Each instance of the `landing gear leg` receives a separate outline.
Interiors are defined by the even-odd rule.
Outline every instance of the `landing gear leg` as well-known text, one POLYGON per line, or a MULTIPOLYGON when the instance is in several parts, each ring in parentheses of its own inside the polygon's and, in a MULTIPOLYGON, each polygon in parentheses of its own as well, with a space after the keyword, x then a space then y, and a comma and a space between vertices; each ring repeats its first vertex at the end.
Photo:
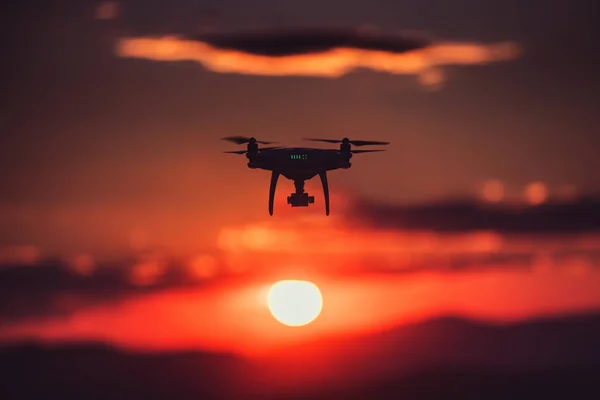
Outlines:
POLYGON ((322 183, 325 200, 326 214, 328 216, 330 212, 330 201, 327 177, 327 175, 326 171, 322 171, 318 173, 322 183))
POLYGON ((274 201, 275 192, 278 179, 280 173, 276 171, 272 171, 270 186, 269 197, 269 213, 271 216, 273 215, 274 201))

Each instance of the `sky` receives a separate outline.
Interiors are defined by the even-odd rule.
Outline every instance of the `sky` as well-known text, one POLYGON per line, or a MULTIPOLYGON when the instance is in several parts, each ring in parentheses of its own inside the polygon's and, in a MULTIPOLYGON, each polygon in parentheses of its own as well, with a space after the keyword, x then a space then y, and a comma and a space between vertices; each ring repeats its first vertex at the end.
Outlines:
POLYGON ((598 192, 597 127, 598 84, 593 1, 536 1, 492 1, 483 6, 477 1, 370 2, 365 1, 243 2, 161 1, 127 1, 101 13, 98 2, 65 0, 51 3, 31 0, 7 7, 3 24, 6 59, 2 70, 3 98, 0 190, 3 226, 1 242, 41 241, 57 251, 68 245, 53 237, 52 231, 80 229, 75 221, 94 225, 95 236, 84 232, 67 241, 90 247, 102 241, 104 249, 118 244, 110 237, 145 224, 183 236, 204 226, 213 236, 219 223, 244 217, 259 218, 266 202, 268 174, 246 169, 244 159, 220 153, 233 147, 218 139, 237 133, 297 146, 305 136, 390 140, 393 146, 385 153, 360 157, 351 170, 330 174, 332 189, 342 187, 366 197, 398 203, 415 203, 443 197, 476 194, 485 180, 498 179, 517 197, 528 183, 540 181, 555 189, 571 184, 584 193, 598 192), (211 33, 290 28, 376 27, 386 32, 414 32, 437 41, 491 44, 509 42, 522 50, 513 59, 482 65, 451 65, 441 68, 448 80, 435 92, 420 85, 416 76, 361 70, 333 79, 305 76, 269 76, 214 72, 195 62, 160 62, 118 55, 119 42, 128 38, 179 35, 190 37, 211 33), (247 195, 248 211, 236 206, 236 195, 247 195))
POLYGON ((125 1, 119 2, 26 0, 3 7, 1 21, 3 53, 0 139, 0 274, 6 283, 0 315, 11 323, 0 339, 9 340, 20 337, 105 339, 129 346, 145 342, 149 347, 196 346, 239 351, 308 338, 277 325, 264 305, 264 288, 279 278, 302 277, 316 281, 326 295, 323 316, 306 331, 308 336, 345 332, 363 332, 444 313, 458 313, 501 321, 600 308, 598 264, 600 205, 580 200, 600 193, 597 106, 599 102, 596 2, 489 0, 357 1, 125 1), (221 153, 238 148, 220 138, 239 134, 298 146, 306 136, 391 141, 385 153, 355 156, 352 169, 331 172, 332 215, 325 218, 319 182, 309 180, 306 190, 318 199, 313 207, 291 210, 285 203, 285 191, 292 191, 291 181, 279 183, 274 218, 267 215, 269 173, 248 169, 244 157, 221 153), (472 212, 471 205, 445 206, 462 198, 485 199, 501 209, 472 212), (166 329, 144 336, 131 325, 150 324, 156 316, 166 329), (239 342, 236 334, 242 330, 251 340, 239 342), (292 27, 302 38, 285 35, 292 27), (519 202, 534 209, 512 209, 519 202))

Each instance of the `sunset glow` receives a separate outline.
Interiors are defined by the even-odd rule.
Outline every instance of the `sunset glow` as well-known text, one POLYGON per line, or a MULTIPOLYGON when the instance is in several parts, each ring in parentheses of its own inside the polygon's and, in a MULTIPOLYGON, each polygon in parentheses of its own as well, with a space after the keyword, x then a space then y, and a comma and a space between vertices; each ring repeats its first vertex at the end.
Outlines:
POLYGON ((328 1, 234 0, 220 1, 62 0, 58 1, 14 1, 0 13, 3 48, 0 178, 0 399, 305 400, 359 399, 372 400, 600 398, 600 159, 597 1, 406 1, 332 0, 328 1))
POLYGON ((548 188, 544 183, 540 182, 534 182, 530 184, 525 188, 525 196, 528 202, 532 205, 539 205, 543 203, 547 200, 548 196, 548 188))
POLYGON ((171 36, 164 37, 133 37, 121 39, 116 49, 117 54, 122 57, 139 58, 160 61, 194 61, 213 71, 221 73, 238 73, 252 75, 279 76, 307 76, 336 78, 349 73, 355 69, 364 68, 392 74, 417 75, 422 85, 437 87, 444 79, 444 75, 436 67, 455 65, 478 65, 509 60, 519 57, 520 49, 515 43, 499 43, 488 45, 476 43, 459 43, 452 42, 436 44, 421 49, 398 54, 384 51, 368 50, 342 47, 322 52, 274 57, 246 53, 241 51, 219 49, 207 43, 171 36))

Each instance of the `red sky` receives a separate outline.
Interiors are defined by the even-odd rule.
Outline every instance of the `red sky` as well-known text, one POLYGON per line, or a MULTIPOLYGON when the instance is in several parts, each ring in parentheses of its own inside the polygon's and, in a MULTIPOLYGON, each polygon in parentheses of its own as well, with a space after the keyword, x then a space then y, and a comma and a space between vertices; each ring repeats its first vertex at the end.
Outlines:
MULTIPOLYGON (((119 55, 119 46, 132 38, 198 32, 198 10, 188 10, 189 2, 170 2, 167 8, 135 0, 102 10, 101 19, 93 19, 96 3, 67 0, 58 4, 28 0, 15 3, 0 24, 7 46, 1 78, 5 88, 0 133, 0 260, 20 260, 32 265, 47 255, 69 260, 77 276, 95 282, 106 262, 134 255, 123 267, 134 287, 149 288, 147 293, 110 287, 98 303, 82 303, 78 292, 63 289, 60 279, 45 302, 60 309, 75 309, 68 315, 3 322, 0 340, 103 340, 131 349, 203 349, 259 354, 296 342, 377 331, 439 315, 456 314, 500 322, 600 308, 600 303, 599 238, 597 234, 503 236, 495 232, 443 233, 407 231, 348 224, 351 197, 417 204, 462 196, 476 196, 487 186, 490 199, 527 197, 534 203, 559 192, 593 195, 599 192, 598 123, 597 23, 592 2, 545 1, 541 16, 539 2, 469 1, 379 2, 351 0, 287 2, 267 0, 260 8, 247 0, 227 1, 215 8, 216 28, 236 32, 250 28, 312 25, 377 26, 389 31, 422 30, 446 43, 465 43, 444 60, 444 47, 420 50, 412 56, 342 50, 342 63, 330 53, 277 61, 246 55, 231 64, 231 54, 194 44, 176 57, 192 59, 201 46, 204 65, 191 62, 156 62, 157 42, 119 55), (307 145, 299 139, 308 136, 391 141, 387 152, 353 158, 352 170, 331 172, 329 182, 333 192, 330 218, 325 218, 318 180, 307 182, 307 191, 318 199, 309 209, 291 209, 284 203, 292 182, 282 181, 278 187, 274 218, 267 217, 268 172, 248 170, 245 158, 220 153, 235 148, 219 138, 241 134, 288 145, 307 145), (314 323, 302 328, 286 328, 271 317, 265 301, 268 287, 279 279, 308 279, 319 285, 324 297, 323 313, 314 323), (182 256, 186 280, 198 286, 154 288, 165 279, 163 257, 182 256), (491 262, 480 254, 509 256, 516 253, 532 255, 533 261, 491 262), (305 76, 321 72, 322 61, 332 62, 336 78, 305 76), (486 45, 511 42, 508 53, 488 54, 486 45), (341 74, 358 65, 372 69, 341 74), (428 81, 438 90, 422 90, 428 81), (468 258, 466 268, 455 267, 468 258)), ((46 274, 31 284, 45 285, 46 274)), ((35 299, 36 291, 22 292, 35 299)))
POLYGON ((406 323, 418 322, 434 316, 457 315, 497 322, 514 321, 549 315, 588 311, 600 307, 600 273, 596 271, 583 273, 560 270, 540 272, 517 271, 458 274, 452 277, 434 274, 406 277, 399 276, 319 277, 309 274, 286 274, 287 279, 308 277, 320 287, 324 298, 324 310, 315 322, 305 327, 293 328, 282 326, 270 314, 266 304, 267 290, 274 279, 266 279, 216 287, 206 291, 169 291, 132 299, 118 305, 81 311, 68 318, 59 318, 5 327, 1 335, 3 339, 28 337, 54 341, 102 340, 127 348, 146 350, 199 349, 256 354, 299 341, 372 332, 406 323))
MULTIPOLYGON (((600 238, 592 234, 546 237, 518 236, 507 237, 489 232, 447 234, 373 230, 366 227, 349 227, 340 216, 327 217, 281 210, 284 216, 255 223, 237 224, 222 228, 217 237, 217 248, 210 252, 196 254, 182 267, 188 269, 190 280, 200 280, 209 284, 199 288, 172 288, 129 297, 120 302, 83 308, 70 316, 36 320, 6 326, 2 333, 2 339, 31 337, 47 340, 102 340, 129 348, 152 349, 208 349, 256 354, 270 351, 294 342, 378 331, 436 316, 457 315, 498 322, 506 322, 548 315, 570 313, 600 308, 600 272, 592 259, 581 256, 553 260, 548 254, 565 250, 598 251, 600 238), (291 328, 281 325, 270 315, 266 301, 269 286, 280 279, 305 279, 317 283, 323 294, 324 310, 315 322, 305 327, 291 328), (490 265, 476 262, 463 272, 449 270, 450 262, 458 256, 482 254, 507 254, 516 252, 537 254, 531 263, 490 265), (422 266, 422 272, 409 271, 414 262, 422 266)), ((132 271, 132 281, 143 286, 162 280, 160 256, 148 254, 132 271)), ((69 302, 69 293, 57 293, 59 300, 69 302)), ((335 196, 341 213, 344 208, 343 197, 335 196)), ((94 274, 93 270, 82 269, 83 274, 94 274)))

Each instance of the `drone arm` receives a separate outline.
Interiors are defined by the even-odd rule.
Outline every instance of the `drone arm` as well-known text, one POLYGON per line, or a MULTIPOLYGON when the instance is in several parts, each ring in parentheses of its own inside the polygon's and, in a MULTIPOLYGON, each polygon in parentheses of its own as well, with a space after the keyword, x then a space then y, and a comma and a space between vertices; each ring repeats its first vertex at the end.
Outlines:
POLYGON ((270 185, 269 198, 269 213, 271 216, 273 215, 274 201, 275 192, 277 183, 280 173, 276 171, 273 170, 272 172, 270 185))
POLYGON ((324 196, 325 197, 326 215, 329 215, 330 208, 329 193, 328 183, 326 170, 324 170, 319 172, 319 177, 320 177, 323 188, 324 196))

